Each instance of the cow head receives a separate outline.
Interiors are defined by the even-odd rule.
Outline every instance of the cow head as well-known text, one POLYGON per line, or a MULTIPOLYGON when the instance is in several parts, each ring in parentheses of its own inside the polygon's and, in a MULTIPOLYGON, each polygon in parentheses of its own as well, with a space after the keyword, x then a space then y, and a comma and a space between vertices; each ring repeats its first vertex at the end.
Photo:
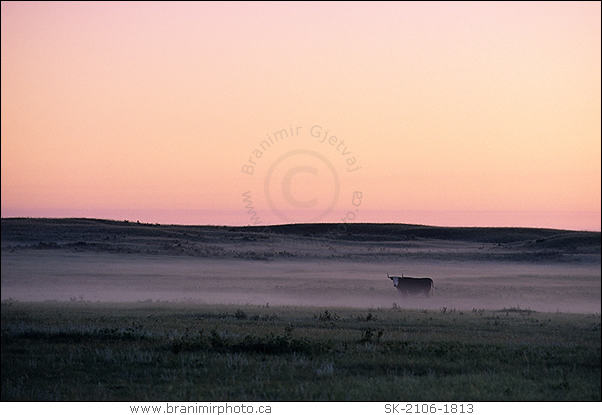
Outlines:
POLYGON ((389 276, 388 272, 387 274, 387 277, 393 281, 394 287, 397 287, 399 280, 400 277, 396 276, 389 276))

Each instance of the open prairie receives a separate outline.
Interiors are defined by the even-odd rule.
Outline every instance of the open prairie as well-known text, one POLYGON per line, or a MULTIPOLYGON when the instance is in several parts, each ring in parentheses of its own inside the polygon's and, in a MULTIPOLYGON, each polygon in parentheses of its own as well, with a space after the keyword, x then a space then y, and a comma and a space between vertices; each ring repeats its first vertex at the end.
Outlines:
POLYGON ((441 228, 420 226, 367 224, 347 225, 344 230, 337 224, 273 226, 268 228, 168 226, 89 220, 50 220, 2 219, 2 298, 23 301, 171 301, 201 303, 359 307, 391 307, 394 303, 403 308, 438 309, 442 307, 461 309, 519 307, 532 310, 588 313, 601 311, 600 233, 510 228, 441 228), (434 296, 428 300, 420 297, 401 298, 387 275, 426 276, 433 278, 435 285, 434 296))
POLYGON ((330 224, 245 227, 175 226, 81 219, 2 219, 2 400, 300 400, 600 400, 600 233, 520 228, 448 228, 387 224, 330 224), (401 298, 386 275, 429 276, 435 281, 434 296, 401 298), (392 389, 400 390, 399 396, 389 396, 392 389))
POLYGON ((445 401, 600 401, 600 314, 540 313, 516 308, 486 311, 381 309, 208 305, 176 303, 88 303, 84 302, 12 303, 4 301, 2 305, 2 400, 43 400, 212 401, 296 400, 445 401))

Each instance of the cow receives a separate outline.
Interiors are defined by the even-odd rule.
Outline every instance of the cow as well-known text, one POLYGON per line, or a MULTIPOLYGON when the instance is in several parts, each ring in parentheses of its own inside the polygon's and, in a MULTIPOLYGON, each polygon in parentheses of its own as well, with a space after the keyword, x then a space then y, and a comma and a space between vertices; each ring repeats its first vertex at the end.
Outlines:
POLYGON ((430 297, 434 291, 434 281, 430 278, 422 278, 404 277, 402 273, 402 277, 396 276, 390 276, 387 272, 387 277, 393 281, 394 287, 396 287, 399 293, 405 298, 409 294, 419 294, 423 293, 426 298, 430 297))

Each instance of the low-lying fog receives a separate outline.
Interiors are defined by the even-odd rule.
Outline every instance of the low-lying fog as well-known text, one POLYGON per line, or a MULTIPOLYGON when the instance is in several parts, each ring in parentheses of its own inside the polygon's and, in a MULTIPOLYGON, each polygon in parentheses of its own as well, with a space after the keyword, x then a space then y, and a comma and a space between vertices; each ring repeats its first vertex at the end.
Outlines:
POLYGON ((1 298, 22 301, 90 301, 113 302, 164 301, 237 304, 318 306, 323 307, 393 307, 431 309, 486 309, 519 308, 539 311, 593 313, 601 312, 601 270, 599 264, 551 264, 496 262, 440 262, 368 263, 341 261, 276 260, 270 261, 213 259, 178 256, 152 256, 97 253, 71 253, 51 250, 3 252, 1 268, 1 298), (425 276, 433 278, 435 285, 435 295, 428 299, 422 297, 402 298, 386 275, 387 271, 390 275, 425 276))

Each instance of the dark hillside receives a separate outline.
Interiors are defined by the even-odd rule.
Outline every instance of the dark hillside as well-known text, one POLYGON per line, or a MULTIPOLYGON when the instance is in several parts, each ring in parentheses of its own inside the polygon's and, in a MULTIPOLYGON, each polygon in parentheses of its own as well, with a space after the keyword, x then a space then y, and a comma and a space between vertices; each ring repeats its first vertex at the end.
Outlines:
POLYGON ((52 219, 4 218, 1 222, 1 242, 3 250, 34 249, 65 249, 75 251, 94 251, 229 258, 265 259, 278 258, 312 258, 377 260, 404 258, 417 258, 441 260, 483 260, 600 261, 601 232, 584 232, 550 229, 526 228, 481 228, 441 227, 403 224, 299 224, 253 227, 159 225, 134 222, 91 219, 52 219))

